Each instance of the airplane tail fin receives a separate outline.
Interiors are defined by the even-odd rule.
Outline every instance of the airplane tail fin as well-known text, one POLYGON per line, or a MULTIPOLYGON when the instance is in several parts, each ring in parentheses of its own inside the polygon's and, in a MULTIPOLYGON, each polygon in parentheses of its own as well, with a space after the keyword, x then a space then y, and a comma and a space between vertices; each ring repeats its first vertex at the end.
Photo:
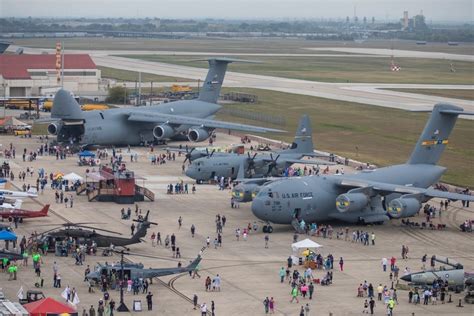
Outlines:
POLYGON ((192 271, 196 269, 196 268, 199 264, 202 259, 202 257, 201 255, 205 249, 204 247, 203 247, 198 255, 196 259, 195 259, 187 266, 186 267, 186 271, 192 271))
POLYGON ((48 213, 50 205, 48 204, 44 206, 39 213, 41 214, 39 215, 45 215, 45 217, 48 213))
POLYGON ((80 106, 76 100, 72 96, 69 91, 63 89, 59 89, 56 94, 53 101, 53 105, 51 111, 51 118, 63 119, 70 120, 79 120, 83 118, 82 110, 81 110, 80 106))
POLYGON ((231 58, 221 57, 216 58, 211 58, 207 60, 209 64, 209 70, 203 85, 200 90, 198 100, 213 103, 217 103, 217 102, 224 79, 228 64, 234 62, 238 62, 255 63, 255 61, 235 59, 231 58))
POLYGON ((407 163, 408 164, 436 164, 439 160, 445 148, 448 143, 448 139, 459 115, 474 115, 474 112, 465 112, 463 108, 446 103, 439 103, 434 106, 431 115, 407 163))
POLYGON ((312 135, 312 131, 310 119, 309 119, 308 115, 304 114, 300 119, 298 127, 296 132, 294 140, 289 149, 284 152, 290 153, 313 154, 314 150, 312 135))

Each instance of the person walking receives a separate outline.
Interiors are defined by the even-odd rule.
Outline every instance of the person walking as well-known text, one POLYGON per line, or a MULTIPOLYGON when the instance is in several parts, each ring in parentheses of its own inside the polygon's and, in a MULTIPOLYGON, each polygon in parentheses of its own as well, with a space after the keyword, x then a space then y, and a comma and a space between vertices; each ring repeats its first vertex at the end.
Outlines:
POLYGON ((286 272, 284 268, 285 267, 281 267, 280 271, 279 272, 280 280, 282 284, 284 281, 284 277, 285 279, 286 272))
POLYGON ((372 298, 374 297, 371 297, 369 302, 370 314, 373 315, 374 313, 374 308, 376 305, 375 300, 372 298))
POLYGON ((339 264, 341 273, 343 270, 344 262, 343 257, 340 257, 339 264))
POLYGON ((372 232, 371 237, 371 241, 373 246, 375 246, 375 234, 376 233, 372 232))
POLYGON ((267 233, 265 236, 265 248, 268 248, 269 239, 269 235, 267 233))
POLYGON ((312 300, 312 298, 314 291, 314 286, 312 282, 311 281, 308 287, 309 293, 309 299, 312 300))
POLYGON ((152 309, 152 300, 153 294, 150 292, 149 291, 146 297, 148 310, 149 311, 153 310, 152 309))
POLYGON ((296 286, 294 286, 291 291, 291 295, 292 297, 290 301, 291 304, 295 299, 298 304, 299 302, 299 301, 297 297, 298 295, 298 290, 296 286))
POLYGON ((207 316, 207 306, 205 302, 200 306, 201 316, 207 316))
POLYGON ((192 309, 196 310, 197 308, 198 301, 198 297, 195 293, 193 296, 193 302, 194 308, 192 309))
POLYGON ((269 307, 270 301, 268 297, 266 297, 263 302, 265 313, 266 314, 270 313, 269 312, 269 307))
POLYGON ((272 296, 269 302, 269 306, 270 312, 272 314, 274 314, 274 310, 275 302, 273 297, 272 296))

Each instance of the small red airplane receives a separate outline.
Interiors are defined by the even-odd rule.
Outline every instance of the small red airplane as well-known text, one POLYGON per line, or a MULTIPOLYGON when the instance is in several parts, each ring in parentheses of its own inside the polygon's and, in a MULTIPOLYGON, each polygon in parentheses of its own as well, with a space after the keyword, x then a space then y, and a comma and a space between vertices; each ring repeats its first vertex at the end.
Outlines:
POLYGON ((40 211, 33 211, 21 209, 9 209, 1 208, 0 206, 0 217, 3 218, 12 218, 17 217, 21 219, 28 218, 44 217, 47 216, 50 205, 46 204, 40 211))

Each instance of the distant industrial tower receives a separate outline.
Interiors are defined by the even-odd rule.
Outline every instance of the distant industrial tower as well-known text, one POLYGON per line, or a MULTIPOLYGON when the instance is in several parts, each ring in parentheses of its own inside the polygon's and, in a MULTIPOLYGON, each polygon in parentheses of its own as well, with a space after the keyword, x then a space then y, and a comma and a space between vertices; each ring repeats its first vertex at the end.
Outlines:
POLYGON ((404 30, 408 29, 409 25, 409 22, 408 11, 404 11, 403 20, 403 28, 404 30))

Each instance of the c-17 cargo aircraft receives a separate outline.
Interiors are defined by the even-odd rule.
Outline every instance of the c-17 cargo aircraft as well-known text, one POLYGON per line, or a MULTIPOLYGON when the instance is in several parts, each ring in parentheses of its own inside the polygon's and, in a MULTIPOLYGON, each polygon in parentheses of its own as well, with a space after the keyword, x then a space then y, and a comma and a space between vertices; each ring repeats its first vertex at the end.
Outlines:
POLYGON ((40 123, 48 123, 48 133, 57 136, 58 142, 73 142, 83 145, 137 145, 156 140, 167 140, 175 138, 181 139, 185 134, 190 141, 199 142, 208 139, 216 128, 260 133, 269 132, 282 132, 281 130, 213 120, 215 115, 221 107, 217 102, 228 64, 240 60, 225 58, 214 58, 209 60, 209 71, 200 92, 197 100, 182 100, 153 106, 118 108, 101 111, 82 111, 79 105, 68 91, 60 90, 56 93, 51 112, 51 119, 36 121, 40 123))
MULTIPOLYGON (((298 230, 303 219, 306 223, 334 220, 339 220, 352 223, 381 223, 393 218, 401 218, 413 216, 418 213, 423 203, 434 197, 446 199, 473 201, 474 197, 469 195, 446 192, 429 188, 434 184, 438 182, 447 168, 436 165, 448 142, 448 138, 456 122, 458 115, 474 115, 474 112, 465 112, 462 108, 448 104, 436 104, 433 109, 430 117, 408 161, 404 164, 391 166, 368 172, 364 172, 348 175, 310 176, 290 178, 271 182, 262 187, 252 203, 252 211, 256 217, 270 223, 291 224, 298 230)), ((271 226, 264 226, 264 230, 272 230, 271 226)))
POLYGON ((282 150, 273 154, 258 155, 256 152, 252 157, 249 153, 247 155, 232 153, 220 153, 216 156, 211 155, 193 160, 186 170, 186 175, 198 181, 205 181, 219 177, 236 179, 251 178, 259 178, 269 176, 280 176, 285 169, 295 163, 308 164, 332 164, 327 161, 319 160, 301 160, 305 156, 313 157, 317 156, 314 152, 312 137, 312 131, 310 121, 308 115, 303 115, 299 122, 294 141, 291 145, 289 149, 282 150))

